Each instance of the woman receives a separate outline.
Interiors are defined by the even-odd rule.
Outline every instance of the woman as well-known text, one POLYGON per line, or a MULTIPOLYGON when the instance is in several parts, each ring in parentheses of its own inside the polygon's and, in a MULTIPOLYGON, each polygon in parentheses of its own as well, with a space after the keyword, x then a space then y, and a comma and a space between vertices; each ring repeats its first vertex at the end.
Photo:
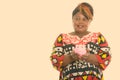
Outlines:
POLYGON ((63 33, 59 35, 54 44, 53 51, 51 55, 51 60, 54 67, 59 71, 60 71, 60 76, 59 80, 103 80, 103 75, 102 71, 106 69, 106 68, 110 62, 111 56, 109 53, 110 49, 106 40, 103 35, 99 32, 92 32, 88 31, 88 29, 89 25, 92 20, 93 16, 93 9, 91 5, 87 3, 81 3, 73 10, 72 17, 74 29, 74 32, 69 33, 67 34, 63 33), (84 46, 85 49, 83 49, 83 46, 84 46), (82 47, 80 47, 81 45, 82 47))

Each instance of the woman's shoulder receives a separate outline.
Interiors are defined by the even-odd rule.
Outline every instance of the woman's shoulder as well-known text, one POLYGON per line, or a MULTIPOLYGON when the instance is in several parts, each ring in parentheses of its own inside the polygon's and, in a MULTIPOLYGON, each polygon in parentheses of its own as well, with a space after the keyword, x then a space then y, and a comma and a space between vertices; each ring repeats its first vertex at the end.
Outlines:
POLYGON ((99 32, 93 32, 93 34, 97 34, 99 36, 104 34, 100 32, 99 32))
MULTIPOLYGON (((76 34, 73 32, 70 32, 66 33, 60 33, 59 36, 74 36, 76 34)), ((103 34, 100 32, 89 32, 90 35, 95 35, 98 36, 103 34)))
POLYGON ((60 33, 59 35, 63 36, 70 35, 74 35, 74 32, 69 32, 67 33, 60 33))
MULTIPOLYGON (((101 34, 101 32, 96 32, 88 31, 88 34, 101 34)), ((70 32, 69 33, 65 33, 63 34, 75 35, 75 32, 70 32)))
POLYGON ((58 36, 59 38, 59 36, 63 37, 69 34, 67 33, 59 33, 58 36))
POLYGON ((74 32, 71 32, 67 33, 67 35, 75 35, 75 33, 74 32))
POLYGON ((105 38, 103 34, 104 33, 98 32, 92 32, 92 35, 97 37, 102 38, 104 37, 105 38))
POLYGON ((92 32, 90 33, 96 34, 100 34, 100 32, 92 32))
POLYGON ((99 35, 98 36, 102 33, 100 32, 91 32, 91 34, 95 35, 99 35))
MULTIPOLYGON (((71 32, 67 33, 60 33, 61 36, 75 36, 76 35, 75 32, 71 32)), ((98 32, 89 32, 88 35, 94 35, 98 36, 102 33, 98 32)))

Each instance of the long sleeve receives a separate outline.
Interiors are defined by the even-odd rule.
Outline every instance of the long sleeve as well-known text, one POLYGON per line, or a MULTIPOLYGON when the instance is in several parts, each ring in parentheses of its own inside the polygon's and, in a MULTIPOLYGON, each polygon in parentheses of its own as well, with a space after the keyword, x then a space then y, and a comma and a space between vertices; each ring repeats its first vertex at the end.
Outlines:
POLYGON ((57 38, 53 46, 53 48, 52 53, 50 57, 53 67, 59 71, 63 70, 62 69, 62 66, 61 68, 63 61, 64 57, 63 44, 62 34, 60 34, 57 38))
POLYGON ((109 47, 107 42, 103 35, 101 33, 98 37, 97 44, 98 44, 100 48, 97 55, 96 56, 98 60, 100 68, 103 70, 107 69, 106 68, 109 64, 111 60, 110 47, 109 47))

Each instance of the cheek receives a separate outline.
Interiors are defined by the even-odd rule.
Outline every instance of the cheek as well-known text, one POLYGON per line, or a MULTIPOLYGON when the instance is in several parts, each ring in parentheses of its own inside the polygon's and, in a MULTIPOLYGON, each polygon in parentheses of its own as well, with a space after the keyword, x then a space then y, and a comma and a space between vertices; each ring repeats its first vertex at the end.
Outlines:
POLYGON ((77 28, 77 24, 73 23, 73 27, 76 29, 77 28))
POLYGON ((88 27, 89 25, 89 23, 85 23, 85 26, 88 27))
POLYGON ((75 27, 78 23, 77 22, 73 22, 73 24, 75 27))

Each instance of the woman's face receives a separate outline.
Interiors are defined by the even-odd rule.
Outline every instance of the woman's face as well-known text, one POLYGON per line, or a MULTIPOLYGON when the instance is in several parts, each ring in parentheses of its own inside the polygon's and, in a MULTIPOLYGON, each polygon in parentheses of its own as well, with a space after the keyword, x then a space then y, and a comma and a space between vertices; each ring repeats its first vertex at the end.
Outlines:
POLYGON ((73 24, 75 32, 82 33, 87 31, 89 24, 91 21, 87 19, 84 15, 79 12, 77 13, 73 16, 73 24))

